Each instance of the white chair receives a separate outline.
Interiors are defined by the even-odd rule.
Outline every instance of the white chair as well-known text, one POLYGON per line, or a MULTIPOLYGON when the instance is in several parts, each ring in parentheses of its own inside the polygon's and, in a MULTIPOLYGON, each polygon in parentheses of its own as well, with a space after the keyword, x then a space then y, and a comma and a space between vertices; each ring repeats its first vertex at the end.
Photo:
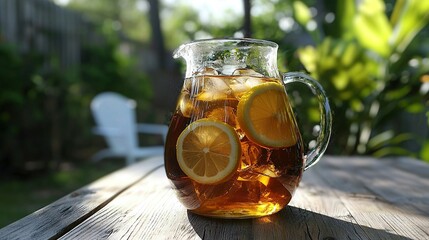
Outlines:
POLYGON ((91 110, 96 123, 98 126, 93 128, 93 133, 103 136, 106 140, 109 148, 100 151, 92 157, 92 161, 98 161, 107 157, 125 157, 127 165, 134 163, 137 159, 155 155, 163 154, 164 150, 164 146, 153 146, 139 147, 138 133, 154 134, 161 135, 165 145, 165 141, 168 128, 166 125, 158 124, 137 124, 135 113, 136 102, 119 94, 111 92, 104 92, 96 96, 91 103, 91 110))

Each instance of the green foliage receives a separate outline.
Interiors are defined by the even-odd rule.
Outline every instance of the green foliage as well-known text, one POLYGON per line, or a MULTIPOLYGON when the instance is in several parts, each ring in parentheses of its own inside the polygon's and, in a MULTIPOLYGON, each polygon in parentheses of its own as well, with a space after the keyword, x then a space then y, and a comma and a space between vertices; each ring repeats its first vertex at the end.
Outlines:
POLYGON ((385 13, 385 9, 384 4, 381 0, 373 1, 364 0, 358 7, 354 17, 352 28, 354 32, 353 36, 355 36, 363 47, 367 49, 375 52, 384 58, 388 58, 392 52, 390 52, 394 49, 389 46, 389 39, 391 38, 393 30, 385 13))
MULTIPOLYGON (((406 126, 393 129, 402 113, 406 112, 418 114, 428 107, 424 100, 428 93, 420 91, 422 84, 419 80, 421 76, 429 72, 429 64, 423 59, 428 53, 428 46, 424 39, 429 21, 429 2, 414 0, 400 0, 396 2, 390 17, 386 12, 385 3, 380 0, 365 0, 358 3, 352 0, 344 1, 336 1, 333 9, 335 16, 334 22, 314 30, 319 33, 308 32, 314 39, 315 45, 300 47, 297 52, 299 59, 306 69, 314 77, 320 81, 325 88, 333 106, 334 114, 334 136, 330 149, 331 153, 354 154, 373 154, 380 157, 388 155, 409 155, 417 157, 425 157, 427 153, 419 155, 407 150, 401 145, 405 142, 411 141, 422 146, 424 141, 407 132, 406 126), (325 37, 317 40, 317 36, 325 37)), ((297 22, 305 28, 310 19, 306 18, 304 13, 309 11, 304 3, 298 1, 294 3, 296 12, 295 17, 297 22)))
POLYGON ((338 91, 333 101, 337 101, 338 106, 342 101, 349 100, 353 102, 351 107, 355 111, 362 111, 362 107, 359 99, 367 97, 377 88, 377 84, 374 80, 377 76, 377 63, 367 56, 365 54, 364 50, 357 42, 352 40, 348 41, 333 39, 327 36, 322 43, 317 48, 309 46, 298 49, 298 53, 300 57, 301 62, 305 65, 307 70, 312 73, 315 78, 323 80, 324 86, 329 92, 338 91))
POLYGON ((0 89, 0 127, 2 130, 0 137, 0 150, 1 154, 0 165, 4 167, 8 165, 17 166, 23 164, 25 157, 23 154, 24 148, 31 155, 41 150, 29 143, 21 140, 25 138, 36 140, 30 129, 41 128, 43 124, 43 112, 39 110, 42 107, 40 103, 34 101, 38 96, 38 92, 32 81, 35 76, 35 70, 40 67, 40 56, 33 53, 29 53, 22 56, 19 55, 17 49, 10 45, 0 42, 0 84, 2 87, 0 89))
POLYGON ((80 68, 82 81, 82 86, 84 91, 90 94, 113 90, 136 100, 147 100, 151 98, 153 93, 152 94, 150 83, 144 74, 135 69, 135 63, 128 56, 124 56, 117 51, 118 44, 113 41, 108 41, 105 45, 97 46, 86 46, 83 50, 82 65, 80 68))
POLYGON ((166 39, 166 44, 168 48, 173 49, 177 48, 180 44, 198 39, 207 38, 214 38, 233 37, 236 32, 238 32, 241 27, 241 21, 236 20, 241 16, 235 16, 237 17, 232 19, 233 13, 229 14, 229 18, 213 21, 203 22, 197 10, 188 5, 182 4, 186 1, 178 1, 180 2, 165 7, 165 18, 162 20, 163 26, 167 36, 174 36, 166 39))
POLYGON ((144 4, 147 1, 129 0, 93 0, 89 1, 83 0, 70 0, 68 7, 85 14, 92 22, 102 27, 102 28, 124 33, 125 36, 139 42, 147 42, 150 38, 150 27, 148 18, 144 8, 146 8, 144 4))
POLYGON ((427 26, 429 19, 429 1, 409 0, 399 0, 396 4, 393 12, 391 18, 391 23, 394 27, 395 35, 391 36, 392 42, 392 47, 400 52, 403 52, 418 33, 422 29, 427 26))
POLYGON ((164 31, 171 34, 173 37, 166 39, 166 45, 169 49, 173 49, 177 48, 180 44, 196 39, 198 33, 205 32, 209 26, 205 26, 198 20, 199 18, 198 13, 190 7, 185 5, 179 4, 173 5, 175 6, 166 7, 165 11, 168 13, 162 22, 164 31))
POLYGON ((429 162, 429 141, 425 141, 427 142, 424 142, 421 153, 421 159, 425 160, 425 161, 429 162))
MULTIPOLYGON (((0 138, 0 172, 6 171, 18 173, 26 170, 29 162, 45 169, 57 168, 61 161, 81 159, 80 153, 92 145, 94 138, 90 131, 93 124, 89 107, 91 99, 97 94, 103 91, 113 91, 121 93, 140 102, 146 102, 152 95, 151 87, 147 78, 137 70, 133 61, 118 52, 118 42, 106 36, 106 40, 95 46, 86 46, 81 51, 82 60, 81 65, 74 68, 63 68, 55 55, 42 55, 38 53, 29 53, 23 54, 13 47, 4 43, 0 42, 0 79, 1 83, 0 94, 0 128, 3 129, 0 138)), ((145 107, 141 103, 138 107, 145 107)))
POLYGON ((311 13, 309 9, 303 2, 299 1, 295 1, 294 3, 293 1, 294 14, 295 12, 295 17, 298 23, 304 26, 306 26, 311 19, 311 13))

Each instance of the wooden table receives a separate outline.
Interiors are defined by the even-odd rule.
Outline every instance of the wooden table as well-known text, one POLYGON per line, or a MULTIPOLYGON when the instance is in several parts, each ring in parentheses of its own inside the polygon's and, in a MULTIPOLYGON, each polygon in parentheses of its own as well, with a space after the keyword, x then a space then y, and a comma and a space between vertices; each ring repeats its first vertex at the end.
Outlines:
POLYGON ((290 205, 275 215, 256 219, 236 220, 213 219, 196 215, 185 210, 175 197, 165 176, 162 157, 154 157, 118 171, 72 193, 20 220, 0 230, 0 239, 191 239, 321 239, 326 240, 341 239, 429 239, 429 164, 406 158, 384 159, 383 160, 363 157, 324 157, 319 164, 305 172, 303 180, 290 205))

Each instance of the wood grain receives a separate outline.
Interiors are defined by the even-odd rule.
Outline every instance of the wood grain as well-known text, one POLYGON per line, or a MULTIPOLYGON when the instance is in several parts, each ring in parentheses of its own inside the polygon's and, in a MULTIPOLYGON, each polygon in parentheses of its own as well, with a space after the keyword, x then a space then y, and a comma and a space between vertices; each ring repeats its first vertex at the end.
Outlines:
MULTIPOLYGON (((71 221, 57 220, 64 214, 56 208, 56 224, 45 224, 43 229, 37 231, 38 224, 24 219, 17 223, 22 227, 24 222, 34 227, 23 229, 27 232, 35 230, 40 233, 31 235, 31 239, 45 239, 44 236, 53 236, 62 239, 278 239, 322 239, 326 240, 341 239, 429 239, 429 197, 427 191, 429 187, 429 166, 424 163, 404 158, 382 160, 362 157, 324 157, 320 163, 306 172, 302 182, 289 206, 274 215, 260 218, 240 220, 217 219, 196 215, 183 208, 176 198, 166 178, 164 169, 160 165, 161 157, 154 162, 147 161, 124 170, 114 177, 110 176, 83 189, 101 189, 111 194, 109 199, 99 200, 98 204, 87 202, 68 204, 73 210, 64 211, 67 220, 67 213, 76 209, 86 209, 87 213, 78 220, 71 221), (125 175, 127 179, 133 171, 136 174, 119 187, 113 183, 123 181, 125 175), (39 232, 58 232, 54 235, 39 232)), ((0 232, 0 240, 5 234, 3 228, 0 232)), ((95 195, 103 196, 98 190, 95 195)), ((67 202, 61 199, 60 203, 67 202)), ((37 220, 33 215, 32 220, 37 220)), ((94 197, 91 201, 97 201, 94 197)))
POLYGON ((393 168, 398 165, 382 160, 363 158, 344 159, 340 157, 327 157, 317 166, 305 173, 304 179, 289 207, 274 215, 257 219, 237 220, 216 219, 199 216, 186 211, 176 199, 167 182, 163 169, 159 169, 127 190, 102 209, 74 229, 64 235, 62 239, 101 239, 108 238, 95 226, 101 226, 110 238, 117 239, 428 239, 428 216, 425 211, 420 210, 421 205, 409 203, 416 200, 427 201, 427 197, 422 189, 429 189, 428 176, 419 177, 401 169, 393 168), (408 206, 403 206, 404 201, 408 202, 408 206))
MULTIPOLYGON (((429 239, 429 214, 415 207, 420 205, 419 201, 425 201, 429 199, 422 189, 429 189, 429 176, 421 178, 407 172, 400 171, 392 167, 391 160, 377 160, 369 158, 353 158, 329 157, 324 159, 324 162, 314 169, 314 174, 308 173, 304 182, 312 188, 316 188, 316 196, 323 196, 322 203, 333 197, 337 201, 335 208, 344 208, 346 215, 333 215, 334 209, 326 205, 314 211, 339 219, 343 216, 351 222, 356 223, 365 233, 359 232, 359 236, 367 236, 362 239, 429 239)), ((318 208, 320 204, 315 205, 303 203, 296 197, 293 203, 311 210, 318 208)), ((427 169, 429 175, 429 166, 423 165, 427 169)), ((300 192, 306 195, 306 190, 300 192)))
POLYGON ((160 157, 148 159, 130 167, 120 170, 74 192, 20 220, 0 229, 0 239, 46 239, 57 238, 80 223, 103 207, 129 187, 140 180, 147 174, 157 167, 162 166, 164 160, 160 157))

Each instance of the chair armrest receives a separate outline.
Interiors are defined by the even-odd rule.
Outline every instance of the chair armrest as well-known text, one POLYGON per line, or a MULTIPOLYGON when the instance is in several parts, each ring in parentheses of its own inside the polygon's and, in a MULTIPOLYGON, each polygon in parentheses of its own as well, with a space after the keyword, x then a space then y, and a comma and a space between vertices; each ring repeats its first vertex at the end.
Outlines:
POLYGON ((115 128, 97 127, 93 127, 92 129, 92 133, 97 135, 106 136, 114 136, 112 137, 118 136, 122 136, 123 134, 119 130, 115 128))
POLYGON ((166 138, 168 130, 168 125, 158 124, 140 123, 135 125, 138 132, 142 133, 155 134, 162 135, 164 141, 164 143, 166 138))
POLYGON ((166 135, 168 130, 168 126, 167 125, 159 124, 153 124, 141 123, 136 126, 138 132, 155 134, 166 135))

